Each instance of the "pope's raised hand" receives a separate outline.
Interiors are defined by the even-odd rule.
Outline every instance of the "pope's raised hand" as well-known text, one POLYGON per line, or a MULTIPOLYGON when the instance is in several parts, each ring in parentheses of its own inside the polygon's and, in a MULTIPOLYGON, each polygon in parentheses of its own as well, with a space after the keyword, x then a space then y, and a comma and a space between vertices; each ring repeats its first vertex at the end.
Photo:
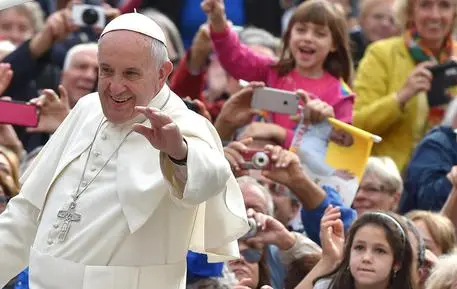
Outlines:
POLYGON ((132 127, 134 131, 141 134, 148 139, 152 146, 176 160, 184 160, 187 156, 187 145, 178 127, 169 116, 157 109, 149 107, 144 107, 140 106, 135 108, 136 111, 146 116, 150 120, 151 128, 141 124, 136 124, 132 127))

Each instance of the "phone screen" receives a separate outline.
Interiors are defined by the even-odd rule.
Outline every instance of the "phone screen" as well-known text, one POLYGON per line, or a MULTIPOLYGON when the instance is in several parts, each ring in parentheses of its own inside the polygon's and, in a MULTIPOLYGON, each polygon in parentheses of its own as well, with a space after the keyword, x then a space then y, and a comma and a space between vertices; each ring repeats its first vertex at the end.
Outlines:
POLYGON ((31 127, 35 127, 38 125, 39 117, 38 107, 35 105, 22 102, 8 101, 0 101, 0 124, 10 124, 20 126, 31 127))

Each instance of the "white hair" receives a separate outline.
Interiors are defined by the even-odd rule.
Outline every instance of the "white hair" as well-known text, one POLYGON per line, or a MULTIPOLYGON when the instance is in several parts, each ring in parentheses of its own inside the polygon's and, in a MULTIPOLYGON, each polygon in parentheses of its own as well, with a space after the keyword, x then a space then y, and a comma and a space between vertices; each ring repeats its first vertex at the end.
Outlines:
POLYGON ((241 176, 243 177, 238 177, 237 180, 238 184, 240 187, 244 185, 250 185, 259 189, 263 194, 265 198, 266 202, 267 210, 266 214, 270 216, 274 216, 274 205, 272 197, 270 192, 266 187, 261 184, 254 178, 250 176, 241 176))
POLYGON ((157 71, 158 70, 159 70, 165 62, 170 60, 169 59, 168 52, 166 47, 163 43, 156 39, 152 38, 151 45, 151 55, 155 61, 157 71))
POLYGON ((96 43, 91 42, 89 43, 78 44, 74 46, 67 52, 64 63, 63 70, 64 71, 68 70, 71 66, 74 56, 79 53, 85 51, 92 51, 92 50, 96 52, 98 51, 98 44, 96 43))
POLYGON ((454 98, 449 104, 446 110, 446 112, 441 124, 441 125, 445 126, 449 126, 452 127, 453 125, 454 120, 457 116, 457 98, 454 98))
POLYGON ((392 191, 392 193, 397 192, 403 192, 403 182, 399 171, 395 163, 391 158, 386 156, 380 157, 373 157, 369 157, 364 173, 365 176, 373 176, 379 180, 387 189, 392 191))
POLYGON ((425 289, 435 289, 450 288, 457 280, 457 253, 455 250, 450 253, 443 255, 439 257, 437 262, 435 263, 425 284, 425 289))

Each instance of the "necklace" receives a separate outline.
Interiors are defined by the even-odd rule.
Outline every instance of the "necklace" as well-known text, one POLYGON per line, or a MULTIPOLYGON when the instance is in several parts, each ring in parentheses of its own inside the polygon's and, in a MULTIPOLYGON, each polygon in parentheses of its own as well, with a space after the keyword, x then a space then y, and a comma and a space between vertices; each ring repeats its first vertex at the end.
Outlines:
POLYGON ((75 194, 72 195, 72 200, 69 205, 67 210, 60 210, 57 215, 58 219, 63 219, 63 223, 60 230, 58 237, 59 241, 61 242, 65 241, 71 226, 72 222, 81 222, 81 214, 76 213, 76 209, 77 201, 82 194, 86 191, 89 186, 97 177, 110 161, 118 151, 127 138, 133 131, 131 129, 121 141, 117 147, 105 162, 97 173, 81 191, 81 185, 84 178, 87 167, 94 144, 97 136, 102 126, 106 121, 102 119, 97 129, 94 137, 90 145, 89 152, 85 162, 84 168, 75 194))
MULTIPOLYGON (((89 186, 97 177, 102 171, 105 167, 118 151, 127 138, 133 131, 132 129, 126 134, 117 147, 105 162, 101 168, 97 173, 84 187, 80 192, 81 185, 84 178, 85 174, 92 150, 94 144, 97 136, 102 126, 106 121, 103 117, 97 129, 94 137, 91 142, 88 155, 86 159, 82 175, 81 176, 76 193, 72 195, 72 200, 66 210, 59 210, 57 217, 64 220, 59 233, 58 238, 59 242, 64 242, 67 237, 69 231, 73 222, 81 222, 81 214, 76 213, 76 209, 77 201, 81 194, 85 192, 89 186)), ((160 108, 161 111, 168 102, 170 98, 170 90, 168 96, 164 103, 160 108)))

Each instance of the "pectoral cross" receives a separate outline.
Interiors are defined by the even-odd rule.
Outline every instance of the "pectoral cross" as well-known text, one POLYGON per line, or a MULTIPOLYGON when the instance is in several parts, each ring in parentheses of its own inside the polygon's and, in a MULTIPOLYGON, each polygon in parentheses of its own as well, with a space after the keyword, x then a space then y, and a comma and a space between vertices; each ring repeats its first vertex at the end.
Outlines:
POLYGON ((58 213, 58 218, 63 219, 63 223, 58 237, 59 241, 63 242, 66 238, 70 229, 72 221, 73 222, 80 222, 81 218, 81 215, 75 212, 76 204, 73 200, 69 206, 68 210, 60 210, 58 213))

